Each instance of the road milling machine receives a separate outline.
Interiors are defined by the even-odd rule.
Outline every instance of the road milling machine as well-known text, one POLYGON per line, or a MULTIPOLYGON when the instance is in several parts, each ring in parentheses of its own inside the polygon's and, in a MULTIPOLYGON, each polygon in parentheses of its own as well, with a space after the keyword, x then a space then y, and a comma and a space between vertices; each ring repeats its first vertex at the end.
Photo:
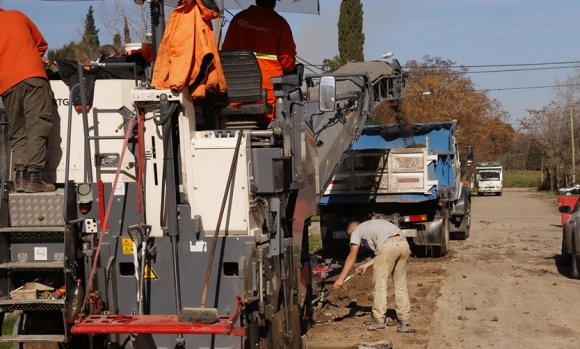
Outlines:
MULTIPOLYGON (((192 101, 188 89, 180 91, 153 89, 148 78, 114 78, 116 70, 135 70, 135 63, 106 63, 77 64, 77 84, 51 81, 57 104, 53 133, 50 138, 47 176, 57 184, 56 192, 28 194, 11 192, 7 176, 2 182, 0 208, 0 309, 4 327, 14 326, 14 333, 0 335, 0 342, 51 342, 63 348, 301 348, 301 339, 309 314, 312 277, 307 234, 310 217, 317 214, 318 195, 322 192, 340 158, 351 145, 378 103, 399 99, 404 78, 399 63, 375 62, 359 63, 353 71, 303 77, 299 66, 295 74, 272 78, 276 95, 275 116, 265 129, 253 121, 268 108, 262 103, 261 75, 255 55, 247 51, 220 52, 227 87, 227 104, 210 98, 192 101), (188 311, 202 313, 216 311, 217 318, 208 322, 186 316, 188 311), (109 72, 108 78, 86 79, 96 70, 109 72), (242 108, 230 107, 229 102, 246 102, 242 108)), ((5 141, 2 150, 9 151, 5 141)))

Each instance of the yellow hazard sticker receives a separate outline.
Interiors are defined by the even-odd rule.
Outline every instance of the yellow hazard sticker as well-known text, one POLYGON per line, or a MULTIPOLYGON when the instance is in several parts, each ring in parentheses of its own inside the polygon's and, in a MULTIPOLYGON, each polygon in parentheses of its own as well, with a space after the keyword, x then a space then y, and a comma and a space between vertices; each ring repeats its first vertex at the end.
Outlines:
POLYGON ((144 269, 143 273, 143 277, 144 279, 155 280, 159 280, 158 276, 152 268, 147 264, 146 263, 144 269))
POLYGON ((130 254, 130 255, 134 254, 134 250, 133 241, 131 238, 122 238, 122 253, 125 254, 130 254))

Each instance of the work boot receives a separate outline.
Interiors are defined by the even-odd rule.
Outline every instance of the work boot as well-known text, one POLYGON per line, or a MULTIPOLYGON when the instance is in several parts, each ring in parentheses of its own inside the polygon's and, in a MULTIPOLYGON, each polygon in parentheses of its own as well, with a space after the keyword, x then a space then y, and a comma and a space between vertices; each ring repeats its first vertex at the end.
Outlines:
POLYGON ((25 186, 25 190, 27 193, 48 192, 54 191, 56 188, 54 184, 46 182, 42 176, 41 172, 28 172, 29 179, 25 186))
POLYGON ((16 170, 16 174, 14 184, 14 191, 17 192, 24 192, 28 179, 26 178, 26 174, 27 174, 25 170, 16 170))
POLYGON ((402 333, 414 333, 415 331, 415 330, 412 326, 409 320, 401 320, 398 325, 397 328, 397 332, 402 333))
POLYGON ((372 314, 362 322, 365 325, 369 327, 367 329, 373 331, 371 330, 383 329, 385 328, 385 324, 384 320, 382 320, 376 319, 372 314))

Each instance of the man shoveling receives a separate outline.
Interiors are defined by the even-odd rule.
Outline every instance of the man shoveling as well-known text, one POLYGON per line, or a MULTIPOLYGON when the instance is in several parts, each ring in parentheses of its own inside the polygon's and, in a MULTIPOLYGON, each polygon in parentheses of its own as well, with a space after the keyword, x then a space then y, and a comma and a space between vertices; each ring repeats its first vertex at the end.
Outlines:
POLYGON ((366 240, 370 249, 374 251, 376 257, 356 268, 363 275, 370 266, 374 265, 373 281, 374 285, 374 300, 370 319, 364 324, 375 325, 382 325, 386 322, 387 302, 387 284, 389 276, 393 277, 395 293, 396 309, 398 320, 397 332, 416 332, 410 323, 410 303, 408 294, 406 278, 407 270, 406 265, 411 252, 407 241, 398 227, 386 220, 375 219, 361 223, 356 221, 349 224, 346 232, 350 237, 350 251, 345 261, 343 269, 334 284, 334 290, 339 289, 343 286, 345 279, 354 265, 362 240, 366 240))

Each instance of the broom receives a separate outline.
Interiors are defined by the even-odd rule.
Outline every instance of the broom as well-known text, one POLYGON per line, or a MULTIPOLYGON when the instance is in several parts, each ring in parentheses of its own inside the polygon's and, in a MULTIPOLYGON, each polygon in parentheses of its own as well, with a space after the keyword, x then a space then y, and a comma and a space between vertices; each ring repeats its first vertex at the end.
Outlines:
POLYGON ((193 323, 201 323, 210 324, 219 321, 219 314, 217 308, 206 308, 205 306, 206 298, 212 266, 214 259, 221 222, 231 185, 235 176, 235 172, 237 167, 237 160, 243 134, 240 130, 237 141, 226 185, 226 187, 216 227, 214 234, 208 263, 205 275, 201 299, 200 306, 196 308, 194 307, 184 307, 178 316, 178 320, 182 322, 193 323))

